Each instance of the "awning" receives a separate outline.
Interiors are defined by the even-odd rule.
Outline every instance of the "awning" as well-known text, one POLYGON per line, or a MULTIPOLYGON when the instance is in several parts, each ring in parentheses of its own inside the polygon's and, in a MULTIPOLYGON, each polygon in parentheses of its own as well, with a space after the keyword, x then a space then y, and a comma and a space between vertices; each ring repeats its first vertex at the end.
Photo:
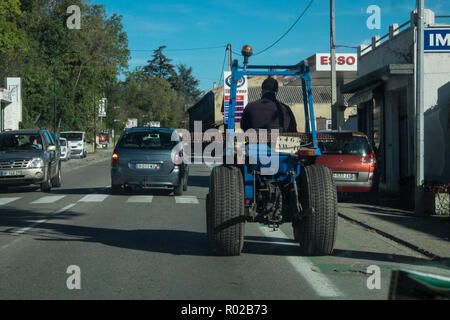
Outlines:
POLYGON ((395 76, 414 75, 414 64, 390 64, 369 73, 357 79, 346 84, 341 87, 341 93, 354 93, 360 91, 366 90, 368 87, 378 83, 379 82, 383 82, 387 80, 391 77, 395 76))
POLYGON ((378 83, 372 85, 366 88, 364 88, 364 90, 358 91, 348 100, 349 105, 358 105, 371 100, 373 97, 373 91, 382 84, 382 82, 378 82, 378 83))

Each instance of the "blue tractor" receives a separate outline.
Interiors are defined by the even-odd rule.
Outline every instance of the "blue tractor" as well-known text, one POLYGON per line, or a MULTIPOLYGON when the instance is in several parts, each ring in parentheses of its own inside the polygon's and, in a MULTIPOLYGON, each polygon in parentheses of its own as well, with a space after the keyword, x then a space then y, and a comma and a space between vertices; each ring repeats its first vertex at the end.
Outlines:
POLYGON ((244 66, 239 66, 237 60, 233 61, 231 81, 230 103, 223 165, 215 167, 211 173, 209 191, 206 203, 206 215, 208 242, 209 249, 216 255, 239 256, 243 248, 245 223, 250 222, 263 223, 274 230, 284 223, 291 223, 295 239, 299 244, 300 252, 305 255, 329 255, 333 251, 337 230, 337 194, 332 172, 326 167, 314 164, 316 157, 321 155, 316 132, 313 102, 311 88, 311 75, 306 60, 294 66, 248 65, 248 59, 252 54, 251 46, 244 46, 242 53, 244 57, 244 66), (243 160, 235 153, 235 119, 236 93, 239 81, 245 76, 277 75, 301 77, 305 117, 305 133, 296 133, 270 132, 269 135, 277 134, 277 138, 262 139, 260 130, 256 141, 245 141, 243 160), (267 159, 278 162, 276 172, 268 172, 267 168, 272 165, 267 159), (282 148, 283 143, 291 146, 287 152, 282 148), (233 161, 227 161, 231 157, 233 161))

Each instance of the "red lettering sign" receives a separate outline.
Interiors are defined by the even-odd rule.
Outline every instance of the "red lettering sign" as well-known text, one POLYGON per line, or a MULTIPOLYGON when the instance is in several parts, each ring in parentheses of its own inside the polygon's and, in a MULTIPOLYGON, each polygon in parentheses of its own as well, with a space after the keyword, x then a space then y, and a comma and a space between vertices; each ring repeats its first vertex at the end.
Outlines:
POLYGON ((319 62, 323 65, 327 65, 329 63, 328 61, 328 57, 324 56, 321 56, 321 61, 319 62))
POLYGON ((347 59, 347 61, 346 61, 348 65, 352 65, 355 64, 356 60, 355 62, 355 57, 351 56, 350 55, 347 59))

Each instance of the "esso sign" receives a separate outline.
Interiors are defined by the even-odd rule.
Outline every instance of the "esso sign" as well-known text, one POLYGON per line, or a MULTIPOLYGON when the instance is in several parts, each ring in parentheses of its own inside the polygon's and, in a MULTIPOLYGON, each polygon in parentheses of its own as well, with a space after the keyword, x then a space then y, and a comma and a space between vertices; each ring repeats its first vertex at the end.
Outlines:
MULTIPOLYGON (((357 71, 357 54, 336 54, 336 71, 357 71)), ((330 54, 316 54, 316 71, 331 71, 331 61, 330 54)))
MULTIPOLYGON (((243 77, 238 80, 237 85, 238 88, 242 87, 246 84, 246 80, 245 77, 243 77)), ((225 81, 227 85, 227 86, 231 87, 231 78, 232 76, 231 75, 227 77, 225 81)))

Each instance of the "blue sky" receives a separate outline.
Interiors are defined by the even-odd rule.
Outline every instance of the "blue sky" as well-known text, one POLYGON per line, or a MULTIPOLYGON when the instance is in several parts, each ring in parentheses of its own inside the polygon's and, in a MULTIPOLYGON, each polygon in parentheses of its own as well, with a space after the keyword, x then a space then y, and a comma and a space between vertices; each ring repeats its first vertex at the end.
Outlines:
MULTIPOLYGON (((292 24, 302 12, 310 0, 280 0, 276 1, 262 0, 222 1, 212 0, 169 1, 163 0, 91 0, 92 3, 103 4, 109 14, 116 13, 122 15, 124 28, 128 35, 130 50, 149 50, 148 52, 138 51, 131 51, 130 70, 145 65, 152 55, 152 51, 162 45, 168 46, 165 53, 176 64, 185 64, 192 67, 194 76, 200 80, 200 89, 208 91, 212 88, 213 82, 219 82, 226 48, 192 51, 175 51, 181 49, 220 46, 231 43, 234 51, 240 52, 243 45, 251 44, 256 52, 265 48, 281 36, 292 24)), ((402 24, 407 21, 416 4, 416 0, 336 0, 336 44, 354 46, 371 41, 371 36, 387 34, 390 23, 402 24), (366 11, 370 5, 378 5, 381 10, 381 30, 369 30, 365 24, 369 16, 366 11)), ((273 48, 260 55, 251 58, 250 64, 294 64, 316 53, 329 52, 329 0, 315 0, 305 15, 288 35, 273 48)), ((435 11, 436 15, 450 14, 449 0, 425 0, 425 6, 435 11)), ((355 49, 339 48, 338 52, 356 52, 355 49)))

